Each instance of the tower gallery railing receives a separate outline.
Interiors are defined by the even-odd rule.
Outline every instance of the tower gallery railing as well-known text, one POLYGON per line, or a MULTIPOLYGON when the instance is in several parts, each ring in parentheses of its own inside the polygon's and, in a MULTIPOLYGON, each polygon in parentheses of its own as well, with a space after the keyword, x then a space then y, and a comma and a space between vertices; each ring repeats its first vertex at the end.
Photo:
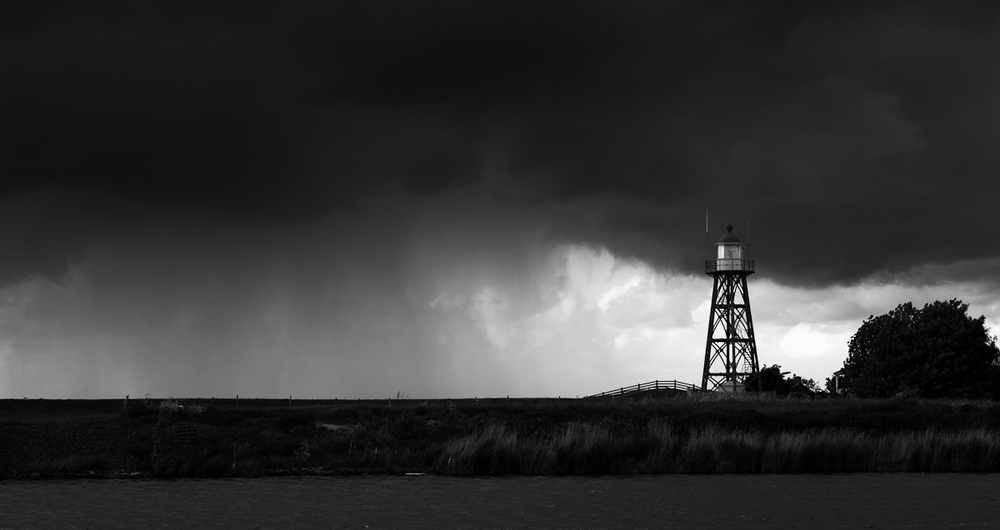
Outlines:
POLYGON ((754 260, 750 259, 716 259, 712 260, 706 260, 705 265, 705 270, 706 274, 731 271, 734 272, 754 272, 754 260))

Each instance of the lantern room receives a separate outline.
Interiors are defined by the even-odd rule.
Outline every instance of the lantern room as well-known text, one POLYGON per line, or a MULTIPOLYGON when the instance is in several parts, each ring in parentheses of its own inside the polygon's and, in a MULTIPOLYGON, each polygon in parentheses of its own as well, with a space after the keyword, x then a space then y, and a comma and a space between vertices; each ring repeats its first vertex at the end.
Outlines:
POLYGON ((748 258, 748 254, 746 244, 742 242, 740 238, 733 234, 733 227, 731 224, 727 226, 727 233, 721 237, 717 244, 717 258, 714 263, 709 264, 710 272, 717 271, 740 271, 753 272, 753 263, 748 258))

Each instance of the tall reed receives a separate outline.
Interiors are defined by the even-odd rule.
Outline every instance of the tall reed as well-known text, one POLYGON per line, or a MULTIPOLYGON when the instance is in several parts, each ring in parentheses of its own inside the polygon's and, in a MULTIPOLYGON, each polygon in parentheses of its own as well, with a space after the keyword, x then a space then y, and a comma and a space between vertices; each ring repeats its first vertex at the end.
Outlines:
POLYGON ((436 466, 438 473, 463 475, 504 474, 703 473, 891 472, 984 472, 1000 470, 1000 433, 982 428, 951 432, 929 429, 916 432, 901 432, 878 435, 847 429, 822 429, 775 432, 746 431, 710 425, 686 431, 676 430, 666 421, 653 419, 645 428, 632 433, 612 433, 599 425, 571 423, 553 434, 521 434, 502 426, 492 425, 480 432, 451 441, 444 446, 436 466))

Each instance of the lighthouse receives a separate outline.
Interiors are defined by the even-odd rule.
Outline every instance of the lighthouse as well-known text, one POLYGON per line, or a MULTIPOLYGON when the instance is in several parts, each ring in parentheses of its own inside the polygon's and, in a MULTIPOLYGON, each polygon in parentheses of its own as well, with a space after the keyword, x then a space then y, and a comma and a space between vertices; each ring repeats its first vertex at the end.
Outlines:
POLYGON ((741 392, 750 384, 754 384, 754 390, 760 390, 759 368, 747 282, 747 277, 754 272, 754 261, 749 259, 748 245, 733 233, 733 226, 729 224, 726 232, 716 244, 716 259, 706 260, 706 273, 714 278, 705 354, 705 359, 701 390, 741 392))

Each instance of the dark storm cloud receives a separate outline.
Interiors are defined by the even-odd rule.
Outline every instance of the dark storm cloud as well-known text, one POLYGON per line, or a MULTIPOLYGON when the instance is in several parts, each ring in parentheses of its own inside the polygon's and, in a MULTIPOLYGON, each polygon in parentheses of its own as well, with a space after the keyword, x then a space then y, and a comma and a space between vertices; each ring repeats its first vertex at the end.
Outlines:
POLYGON ((1000 34, 993 2, 947 3, 467 2, 129 3, 5 5, 0 53, 0 205, 5 207, 3 284, 35 272, 54 277, 111 226, 140 223, 162 213, 194 212, 247 223, 293 223, 341 213, 364 216, 363 202, 397 185, 420 198, 456 187, 481 186, 499 201, 531 211, 553 238, 594 244, 668 268, 697 272, 703 243, 703 208, 712 207, 717 239, 725 217, 752 221, 761 273, 792 284, 847 283, 887 270, 994 257, 996 252, 981 242, 992 234, 998 193, 1000 119, 1000 34))
POLYGON ((38 189, 69 188, 139 199, 154 205, 206 204, 226 210, 258 207, 267 194, 303 195, 296 180, 291 190, 280 180, 283 172, 295 173, 302 125, 294 80, 267 49, 244 31, 220 27, 163 28, 87 20, 75 21, 8 38, 2 64, 3 150, 7 163, 6 194, 38 189))

